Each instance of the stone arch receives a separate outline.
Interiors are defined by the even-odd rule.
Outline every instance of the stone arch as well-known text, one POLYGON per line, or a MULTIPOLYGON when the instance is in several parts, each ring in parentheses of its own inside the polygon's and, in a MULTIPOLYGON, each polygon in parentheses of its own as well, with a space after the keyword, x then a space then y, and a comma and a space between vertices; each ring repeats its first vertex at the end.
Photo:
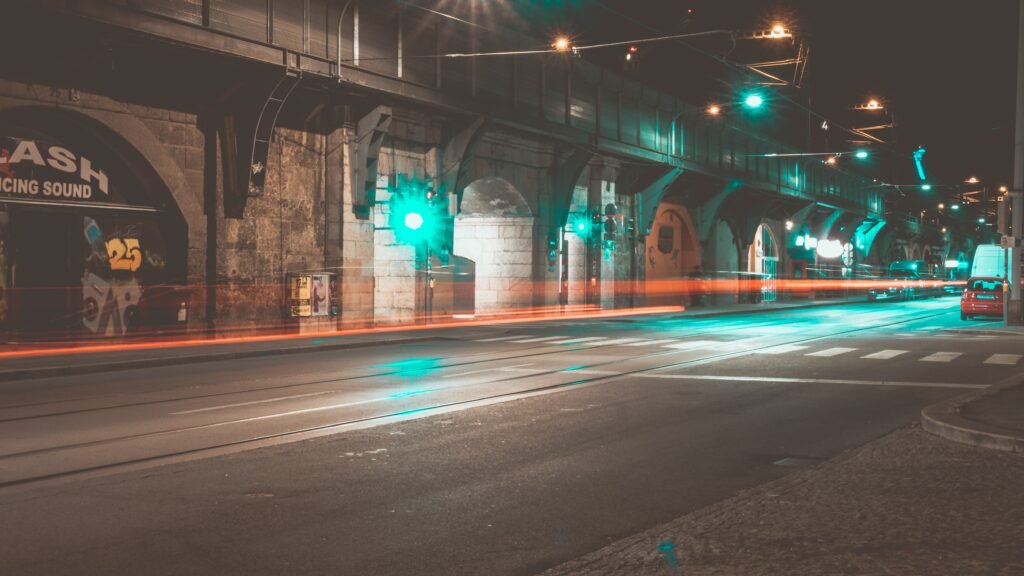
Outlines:
POLYGON ((173 156, 144 122, 130 113, 103 109, 58 107, 27 105, 0 99, 0 116, 16 118, 36 118, 48 116, 90 131, 91 136, 121 154, 126 161, 141 168, 144 180, 160 186, 168 192, 185 221, 193 245, 202 246, 202 224, 205 218, 199 190, 191 190, 183 171, 173 156))
MULTIPOLYGON (((19 271, 15 276, 15 331, 42 334, 49 331, 76 336, 119 336, 173 322, 164 300, 186 298, 171 287, 188 282, 190 222, 184 217, 180 195, 186 208, 201 215, 197 202, 186 193, 185 178, 173 160, 169 160, 179 178, 170 184, 148 153, 168 160, 166 151, 140 121, 112 112, 32 105, 12 105, 3 100, 0 105, 0 134, 20 140, 19 148, 32 139, 38 146, 55 145, 68 149, 86 171, 86 158, 107 177, 95 176, 90 180, 92 196, 69 198, 44 197, 41 184, 39 198, 8 198, 14 253, 11 266, 19 271), (37 258, 51 263, 45 273, 33 263, 37 258), (26 247, 43 252, 44 256, 27 256, 26 247), (121 256, 133 253, 132 263, 121 256)), ((56 180, 45 171, 32 177, 33 181, 44 180, 46 187, 56 180)))
POLYGON ((645 287, 647 304, 678 304, 688 296, 691 304, 695 299, 694 293, 678 281, 693 275, 697 272, 701 263, 701 256, 698 232, 686 207, 678 201, 667 199, 660 203, 645 240, 644 255, 646 280, 645 287))
POLYGON ((474 313, 478 314, 529 308, 532 304, 533 291, 534 240, 535 218, 524 195, 511 183, 500 177, 485 177, 471 182, 464 190, 460 213, 455 219, 453 254, 472 261, 475 267, 474 289, 474 313))
POLYGON ((755 292, 760 288, 759 298, 764 301, 775 301, 775 282, 778 276, 778 266, 781 255, 779 243, 775 232, 769 224, 763 222, 755 229, 752 242, 748 245, 747 266, 747 272, 751 275, 752 287, 755 292))
POLYGON ((919 243, 913 243, 910 248, 910 256, 909 260, 922 260, 922 255, 923 255, 921 247, 919 243))
POLYGON ((739 235, 732 223, 726 220, 718 219, 712 227, 708 242, 704 249, 704 273, 713 280, 711 287, 712 293, 711 302, 715 304, 736 304, 739 300, 739 269, 741 260, 740 251, 739 235))

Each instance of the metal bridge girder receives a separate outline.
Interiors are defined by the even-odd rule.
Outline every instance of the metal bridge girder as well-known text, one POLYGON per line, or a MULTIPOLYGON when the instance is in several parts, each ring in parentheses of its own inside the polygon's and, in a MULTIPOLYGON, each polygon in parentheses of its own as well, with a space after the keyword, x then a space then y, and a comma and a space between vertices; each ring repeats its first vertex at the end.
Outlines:
POLYGON ((262 80, 237 91, 234 97, 226 104, 220 129, 225 185, 225 216, 231 218, 242 218, 248 198, 261 196, 264 191, 270 145, 278 116, 286 101, 301 79, 301 73, 287 68, 281 76, 262 80))
POLYGON ((376 186, 379 151, 392 121, 393 114, 390 106, 377 106, 358 121, 355 135, 351 144, 351 171, 352 209, 357 218, 365 220, 369 218, 371 208, 376 202, 376 186))

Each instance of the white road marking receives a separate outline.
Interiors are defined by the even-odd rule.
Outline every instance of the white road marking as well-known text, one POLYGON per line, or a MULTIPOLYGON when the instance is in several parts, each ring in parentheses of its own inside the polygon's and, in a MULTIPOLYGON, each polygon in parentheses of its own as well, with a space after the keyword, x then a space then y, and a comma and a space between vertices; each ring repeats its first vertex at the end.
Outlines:
POLYGON ((629 344, 625 344, 628 346, 649 346, 662 345, 675 342, 678 342, 678 339, 663 339, 659 340, 648 340, 629 344))
POLYGON ((928 362, 939 362, 948 363, 962 355, 962 353, 956 352, 937 352, 922 358, 919 361, 928 362))
POLYGON ((994 354, 984 361, 985 364, 1014 365, 1016 365, 1022 357, 1022 355, 1016 354, 994 354))
POLYGON ((693 341, 686 341, 675 344, 672 344, 661 346, 665 348, 680 350, 693 350, 723 343, 721 341, 703 340, 695 340, 693 341))
POLYGON ((634 338, 622 338, 618 339, 592 342, 584 344, 587 346, 594 346, 617 345, 623 345, 636 342, 642 339, 634 338))
POLYGON ((564 339, 566 336, 550 336, 552 337, 532 338, 520 340, 512 340, 511 343, 528 343, 541 342, 560 339, 564 339))
POLYGON ((323 391, 264 399, 209 407, 184 411, 170 413, 170 415, 184 415, 200 413, 240 407, 256 405, 268 403, 284 401, 293 399, 314 397, 315 396, 340 393, 337 389, 329 391, 323 391))
POLYGON ((808 348, 808 346, 796 345, 781 345, 765 349, 752 351, 756 354, 769 355, 778 355, 801 350, 808 348))
POLYGON ((857 350, 857 348, 834 347, 815 352, 806 354, 806 356, 819 357, 832 357, 852 352, 857 350))
POLYGON ((575 369, 571 370, 565 370, 562 372, 569 373, 574 373, 592 375, 616 375, 621 374, 621 372, 615 371, 602 370, 590 369, 575 369))
POLYGON ((908 352, 907 350, 895 350, 887 349, 874 353, 863 356, 860 358, 869 359, 874 359, 885 360, 890 359, 908 352))
POLYGON ((507 340, 511 340, 517 338, 521 338, 522 335, 518 336, 508 336, 492 338, 480 339, 473 341, 480 342, 495 342, 507 340))
POLYGON ((893 381, 881 381, 834 379, 817 379, 770 377, 727 376, 709 375, 663 374, 641 373, 633 376, 644 378, 714 381, 754 382, 777 383, 837 384, 842 385, 880 386, 905 387, 963 388, 968 389, 979 389, 988 387, 988 385, 980 384, 969 384, 934 382, 893 381))
POLYGON ((487 368, 455 373, 442 376, 442 378, 450 378, 475 374, 506 369, 523 367, 532 365, 535 363, 526 363, 509 366, 487 368))
POLYGON ((607 340, 607 337, 589 337, 587 338, 574 338, 559 340, 551 341, 547 342, 550 344, 573 344, 592 341, 601 340, 607 340))

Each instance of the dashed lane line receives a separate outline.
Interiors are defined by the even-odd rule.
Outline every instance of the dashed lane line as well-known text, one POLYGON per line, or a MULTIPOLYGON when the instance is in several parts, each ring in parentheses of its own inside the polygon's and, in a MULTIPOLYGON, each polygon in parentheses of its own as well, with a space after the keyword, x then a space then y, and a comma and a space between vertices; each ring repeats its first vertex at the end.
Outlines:
POLYGON ((857 348, 836 347, 805 354, 806 356, 817 357, 833 357, 852 352, 857 350, 857 348))
POLYGON ((870 359, 887 360, 899 356, 908 352, 907 350, 898 350, 888 349, 877 352, 860 357, 866 359, 870 359))
POLYGON ((934 362, 947 363, 952 361, 962 355, 962 353, 956 352, 936 352, 920 359, 923 362, 934 362))
POLYGON ((820 384, 871 386, 896 387, 916 387, 939 388, 976 389, 988 388, 988 384, 970 384, 939 382, 892 381, 876 380, 822 379, 771 377, 736 376, 639 373, 630 376, 642 378, 707 381, 781 383, 820 384))
POLYGON ((1019 354, 994 354, 984 361, 984 364, 1011 365, 1016 365, 1023 356, 1019 354))

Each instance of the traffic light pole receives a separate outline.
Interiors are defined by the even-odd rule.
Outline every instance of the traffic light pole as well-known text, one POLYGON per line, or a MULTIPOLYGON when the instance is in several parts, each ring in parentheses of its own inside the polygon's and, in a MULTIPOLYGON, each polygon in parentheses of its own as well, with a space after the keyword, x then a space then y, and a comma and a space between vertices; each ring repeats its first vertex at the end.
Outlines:
POLYGON ((1022 325, 1022 299, 1021 266, 1021 250, 1019 243, 1024 231, 1024 0, 1020 0, 1019 5, 1018 61, 1016 117, 1014 161, 1014 176, 1013 187, 1009 195, 1012 203, 1010 207, 1011 215, 1012 236, 1015 240, 1012 247, 1007 248, 1006 260, 1009 291, 1006 299, 1005 318, 1006 325, 1022 325))

